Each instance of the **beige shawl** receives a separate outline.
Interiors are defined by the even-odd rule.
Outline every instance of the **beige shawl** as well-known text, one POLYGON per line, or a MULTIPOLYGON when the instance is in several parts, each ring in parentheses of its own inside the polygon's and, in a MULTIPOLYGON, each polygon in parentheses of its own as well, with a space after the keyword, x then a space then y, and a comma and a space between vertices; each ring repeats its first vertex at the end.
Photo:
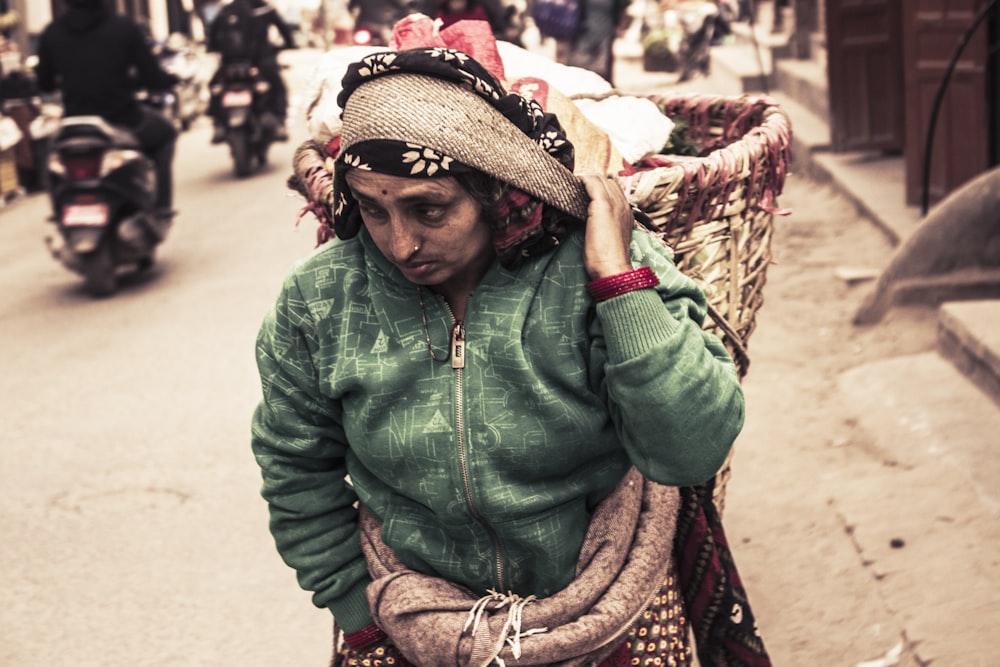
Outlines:
POLYGON ((496 661, 497 665, 580 667, 598 664, 616 649, 635 621, 663 585, 670 562, 679 502, 678 489, 649 482, 634 467, 594 512, 578 561, 576 577, 564 590, 544 599, 527 598, 491 591, 481 598, 462 586, 408 569, 380 539, 381 524, 366 508, 361 510, 361 543, 373 580, 367 591, 374 619, 406 658, 420 667, 484 667, 496 661))

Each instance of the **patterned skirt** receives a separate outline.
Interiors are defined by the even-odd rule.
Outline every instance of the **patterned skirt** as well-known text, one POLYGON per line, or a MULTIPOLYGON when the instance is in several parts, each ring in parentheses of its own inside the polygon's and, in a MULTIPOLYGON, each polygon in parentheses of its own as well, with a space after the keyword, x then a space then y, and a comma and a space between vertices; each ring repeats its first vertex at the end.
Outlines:
MULTIPOLYGON (((666 581, 657 595, 629 631, 626 641, 607 658, 598 667, 690 667, 692 663, 692 650, 688 624, 684 614, 682 597, 672 565, 666 581)), ((334 642, 334 655, 330 665, 334 667, 405 667, 410 664, 391 654, 368 656, 365 660, 349 655, 346 646, 335 635, 334 642)))
POLYGON ((690 639, 689 626, 684 612, 683 599, 672 565, 664 585, 630 630, 627 640, 610 656, 601 663, 600 667, 691 667, 693 653, 690 639))
MULTIPOLYGON (((627 638, 599 667, 690 667, 696 664, 732 667, 772 667, 729 547, 718 510, 713 501, 713 484, 681 488, 682 504, 674 540, 674 556, 664 584, 657 595, 629 631, 627 638)), ((405 662, 390 655, 363 665, 352 662, 335 630, 333 667, 405 667, 405 662)))

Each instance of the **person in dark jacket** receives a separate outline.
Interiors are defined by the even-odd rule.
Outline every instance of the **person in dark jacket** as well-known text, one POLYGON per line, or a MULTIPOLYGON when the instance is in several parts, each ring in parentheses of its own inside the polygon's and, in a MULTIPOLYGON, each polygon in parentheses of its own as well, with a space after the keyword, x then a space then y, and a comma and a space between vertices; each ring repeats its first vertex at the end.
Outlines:
MULTIPOLYGON (((233 62, 248 61, 256 66, 261 75, 271 86, 265 103, 267 110, 272 114, 276 140, 285 141, 288 137, 285 125, 288 105, 287 88, 282 77, 277 56, 279 48, 270 42, 269 35, 271 28, 276 28, 284 43, 282 48, 295 49, 294 32, 277 11, 265 0, 234 0, 223 7, 210 24, 208 38, 208 51, 219 52, 221 61, 219 70, 213 76, 210 86, 219 83, 223 67, 233 62)), ((225 138, 225 126, 221 124, 220 101, 216 95, 210 101, 209 115, 213 118, 215 125, 212 143, 221 143, 225 138)))
POLYGON ((136 85, 152 90, 168 89, 177 83, 177 78, 162 69, 151 51, 141 28, 129 17, 113 13, 99 0, 67 0, 68 11, 48 25, 40 35, 36 73, 39 89, 43 92, 61 92, 65 116, 98 115, 111 124, 127 127, 134 133, 142 148, 155 162, 157 179, 156 207, 161 216, 171 216, 173 207, 172 164, 178 131, 165 116, 139 102, 135 96, 136 85))

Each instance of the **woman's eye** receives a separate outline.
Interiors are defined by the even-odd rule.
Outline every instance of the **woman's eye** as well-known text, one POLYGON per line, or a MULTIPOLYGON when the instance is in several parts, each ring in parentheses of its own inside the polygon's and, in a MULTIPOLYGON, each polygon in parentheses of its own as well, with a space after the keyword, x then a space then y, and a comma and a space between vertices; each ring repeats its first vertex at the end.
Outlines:
POLYGON ((427 222, 438 222, 444 217, 446 210, 446 206, 434 205, 428 205, 426 206, 422 206, 417 209, 417 215, 423 220, 427 222))
POLYGON ((363 217, 367 220, 377 220, 385 217, 385 213, 383 209, 374 205, 366 203, 359 203, 359 209, 363 217))

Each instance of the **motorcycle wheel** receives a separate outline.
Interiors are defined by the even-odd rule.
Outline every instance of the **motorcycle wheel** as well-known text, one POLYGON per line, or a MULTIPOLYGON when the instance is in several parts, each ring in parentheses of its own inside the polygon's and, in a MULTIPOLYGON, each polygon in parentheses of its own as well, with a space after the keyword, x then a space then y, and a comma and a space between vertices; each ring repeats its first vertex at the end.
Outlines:
POLYGON ((109 296, 117 290, 117 278, 110 245, 103 243, 94 251, 81 259, 85 288, 92 297, 104 297, 109 296))
POLYGON ((252 162, 254 157, 251 151, 250 140, 249 134, 243 130, 231 130, 229 141, 234 162, 234 173, 236 177, 241 178, 248 176, 252 170, 252 162))

